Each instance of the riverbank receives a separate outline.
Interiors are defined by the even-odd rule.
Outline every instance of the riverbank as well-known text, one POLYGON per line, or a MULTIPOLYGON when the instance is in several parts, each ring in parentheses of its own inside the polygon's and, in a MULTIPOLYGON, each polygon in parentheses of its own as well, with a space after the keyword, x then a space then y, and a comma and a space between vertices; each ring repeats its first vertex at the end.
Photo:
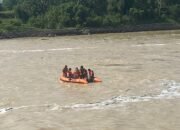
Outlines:
POLYGON ((167 30, 176 30, 180 29, 180 24, 146 24, 142 25, 126 25, 115 28, 111 27, 105 28, 91 28, 77 29, 73 28, 69 29, 51 30, 44 29, 46 30, 38 29, 27 29, 26 31, 16 32, 15 31, 9 32, 0 33, 0 39, 7 39, 25 37, 52 37, 57 36, 74 35, 84 35, 93 34, 110 33, 117 33, 132 32, 149 31, 167 30))

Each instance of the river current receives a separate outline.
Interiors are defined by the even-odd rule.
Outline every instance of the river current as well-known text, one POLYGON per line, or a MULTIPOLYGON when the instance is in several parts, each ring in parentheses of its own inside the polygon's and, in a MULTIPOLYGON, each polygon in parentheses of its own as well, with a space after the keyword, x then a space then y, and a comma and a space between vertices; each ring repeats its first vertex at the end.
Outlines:
POLYGON ((180 31, 158 31, 154 32, 122 33, 75 36, 51 37, 21 38, 5 40, 0 40, 0 130, 179 130, 180 128, 180 31), (88 68, 92 68, 96 76, 100 77, 103 81, 102 83, 94 83, 86 85, 63 83, 58 80, 64 65, 67 65, 73 69, 82 65, 88 68))

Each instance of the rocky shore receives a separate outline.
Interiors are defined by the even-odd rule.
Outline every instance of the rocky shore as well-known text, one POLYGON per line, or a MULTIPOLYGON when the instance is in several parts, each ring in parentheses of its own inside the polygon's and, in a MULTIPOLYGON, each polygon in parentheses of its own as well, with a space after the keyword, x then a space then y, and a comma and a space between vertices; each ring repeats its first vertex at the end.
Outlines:
POLYGON ((7 39, 23 37, 50 37, 57 36, 74 35, 82 35, 93 34, 110 33, 117 33, 132 32, 149 31, 166 30, 175 30, 180 29, 180 24, 145 24, 143 25, 123 25, 119 27, 113 28, 114 27, 102 28, 92 28, 74 29, 69 29, 51 30, 46 30, 48 29, 42 30, 36 30, 30 29, 26 31, 21 32, 17 32, 13 31, 13 32, 0 33, 0 39, 7 39))

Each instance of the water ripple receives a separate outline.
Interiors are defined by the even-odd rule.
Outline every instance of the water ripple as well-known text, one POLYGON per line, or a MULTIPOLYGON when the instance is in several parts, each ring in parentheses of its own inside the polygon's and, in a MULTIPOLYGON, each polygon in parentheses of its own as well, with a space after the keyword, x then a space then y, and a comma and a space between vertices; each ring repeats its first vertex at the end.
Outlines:
POLYGON ((113 97, 110 99, 94 103, 82 104, 78 104, 62 106, 55 103, 55 104, 34 105, 29 106, 13 107, 9 107, 0 109, 0 114, 5 114, 3 113, 9 112, 15 110, 30 108, 35 107, 44 107, 49 109, 47 110, 53 110, 51 111, 60 110, 69 109, 76 110, 93 109, 102 109, 114 107, 118 107, 124 105, 125 103, 129 103, 142 102, 154 100, 167 99, 179 98, 180 96, 180 83, 178 83, 172 80, 171 81, 167 80, 163 80, 162 79, 161 84, 164 88, 159 95, 155 95, 147 96, 149 95, 137 96, 121 96, 113 97))

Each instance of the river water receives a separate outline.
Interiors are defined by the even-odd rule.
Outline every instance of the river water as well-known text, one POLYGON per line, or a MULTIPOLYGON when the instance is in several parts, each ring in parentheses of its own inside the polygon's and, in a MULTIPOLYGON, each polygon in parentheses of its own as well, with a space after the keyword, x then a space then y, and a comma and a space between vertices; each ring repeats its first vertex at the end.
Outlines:
POLYGON ((0 130, 179 130, 180 128, 180 31, 159 31, 155 32, 140 32, 136 33, 89 35, 79 36, 70 36, 46 38, 41 37, 37 38, 22 38, 7 40, 0 40, 0 130), (104 81, 101 83, 84 85, 63 83, 58 81, 61 70, 65 64, 73 68, 83 65, 87 68, 92 68, 95 72, 96 76, 100 77, 104 81))

